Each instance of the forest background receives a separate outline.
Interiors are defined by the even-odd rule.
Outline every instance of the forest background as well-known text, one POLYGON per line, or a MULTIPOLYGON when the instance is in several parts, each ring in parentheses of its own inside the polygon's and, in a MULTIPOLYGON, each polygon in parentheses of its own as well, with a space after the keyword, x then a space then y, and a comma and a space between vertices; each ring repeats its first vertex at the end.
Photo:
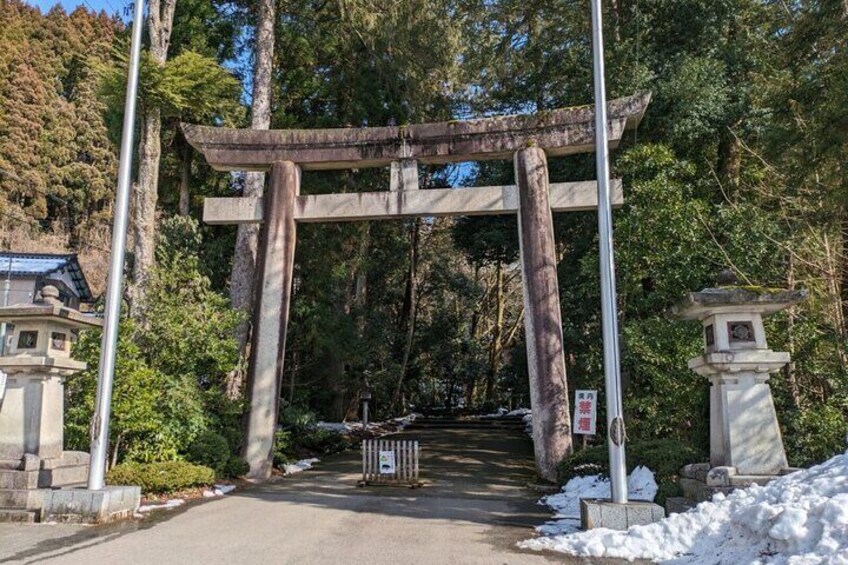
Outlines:
MULTIPOLYGON (((708 384, 685 366, 702 348, 698 324, 668 319, 666 311, 687 292, 714 285, 717 272, 730 267, 745 285, 810 289, 810 300, 768 320, 770 347, 791 352, 794 361, 771 380, 791 464, 808 465, 845 448, 848 392, 848 5, 840 0, 615 0, 605 3, 607 78, 610 98, 650 89, 654 98, 641 125, 613 154, 613 174, 624 179, 626 205, 614 213, 625 409, 630 439, 668 438, 703 451, 708 443, 708 384)), ((111 441, 112 463, 190 458, 200 438, 221 437, 235 454, 242 439, 245 316, 230 305, 245 297, 233 282, 236 228, 199 224, 203 198, 255 190, 255 180, 213 172, 181 137, 179 121, 248 127, 264 116, 273 128, 404 124, 546 110, 592 102, 589 8, 585 2, 529 0, 153 0, 142 69, 136 189, 128 264, 127 321, 122 329, 111 441), (262 80, 257 38, 272 62, 262 80), (256 105, 257 86, 267 85, 267 110, 256 105)), ((299 227, 294 293, 283 384, 283 420, 356 418, 362 388, 371 387, 378 419, 429 406, 481 410, 528 405, 516 218, 493 217, 310 225, 299 227)), ((76 251, 98 296, 105 285, 128 47, 127 6, 113 0, 114 13, 56 7, 43 12, 19 0, 0 0, 0 247, 17 251, 76 251)), ((596 218, 592 212, 554 216, 569 388, 603 389, 596 218)), ((82 337, 76 351, 92 368, 68 385, 68 442, 85 449, 94 393, 99 336, 82 337)), ((420 169, 423 188, 514 183, 511 162, 486 162, 420 169)), ((304 174, 303 193, 385 190, 389 179, 385 169, 304 174)), ((552 182, 594 179, 593 155, 550 159, 552 182)))

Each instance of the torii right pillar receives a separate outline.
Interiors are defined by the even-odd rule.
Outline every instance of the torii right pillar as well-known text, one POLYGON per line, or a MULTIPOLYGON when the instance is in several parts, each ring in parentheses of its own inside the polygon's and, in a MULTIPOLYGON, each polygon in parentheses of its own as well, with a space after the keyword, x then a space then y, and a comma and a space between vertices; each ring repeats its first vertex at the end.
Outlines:
POLYGON ((571 451, 572 446, 560 303, 557 278, 557 264, 552 215, 549 199, 549 183, 546 153, 539 147, 531 146, 518 151, 514 156, 515 177, 519 195, 518 223, 525 312, 525 327, 535 455, 538 471, 541 477, 549 481, 557 481, 556 465, 571 451))

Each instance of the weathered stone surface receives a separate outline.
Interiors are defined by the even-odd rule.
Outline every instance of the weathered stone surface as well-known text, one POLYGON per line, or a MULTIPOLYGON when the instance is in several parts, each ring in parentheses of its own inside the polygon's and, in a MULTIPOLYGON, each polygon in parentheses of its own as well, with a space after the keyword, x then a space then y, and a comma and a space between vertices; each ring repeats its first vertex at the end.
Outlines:
POLYGON ((580 503, 581 513, 581 528, 585 530, 596 528, 606 528, 616 530, 625 530, 632 526, 639 525, 645 525, 661 521, 665 516, 665 510, 660 506, 651 502, 639 501, 630 501, 626 503, 614 503, 609 500, 601 499, 581 499, 580 503))
POLYGON ((693 502, 684 497, 668 497, 666 500, 665 510, 667 515, 675 513, 682 513, 687 511, 695 506, 693 502))
POLYGON ((291 292, 295 245, 296 226, 294 218, 295 200, 300 184, 300 170, 293 162, 275 163, 271 171, 270 186, 265 219, 260 237, 261 242, 257 264, 261 270, 257 276, 257 300, 254 315, 252 353, 253 357, 248 375, 247 397, 250 403, 245 458, 250 466, 249 477, 261 479, 270 477, 272 465, 274 437, 277 423, 280 385, 282 374, 291 292))
POLYGON ((537 147, 529 147, 515 154, 515 176, 518 183, 519 201, 518 221, 525 314, 525 328, 531 403, 533 419, 533 435, 537 466, 541 477, 551 481, 557 480, 556 466, 571 450, 571 432, 561 316, 556 265, 557 261, 549 196, 547 163, 544 151, 537 147))
POLYGON ((104 523, 131 517, 140 504, 141 492, 138 486, 108 486, 101 490, 77 489, 70 489, 50 490, 45 492, 41 514, 42 521, 68 523, 104 523))
POLYGON ((710 463, 696 463, 694 464, 688 464, 681 468, 679 475, 682 477, 694 479, 702 481, 706 481, 706 476, 710 469, 710 463))
MULTIPOLYGON (((507 159, 515 152, 533 144, 543 148, 551 156, 588 152, 594 149, 594 107, 589 105, 548 111, 532 115, 503 116, 483 119, 411 125, 407 126, 295 130, 261 130, 220 128, 183 124, 182 128, 187 140, 218 170, 268 170, 273 162, 288 161, 296 163, 306 170, 359 168, 385 166, 401 159, 414 159, 425 164, 437 164, 468 160, 507 159)), ((643 115, 651 97, 649 92, 609 101, 609 138, 611 147, 617 146, 625 129, 636 127, 643 115)))
POLYGON ((721 288, 708 288, 698 292, 689 293, 685 298, 668 312, 669 316, 678 319, 702 319, 715 313, 723 313, 740 312, 740 305, 749 311, 756 311, 762 314, 768 314, 776 312, 798 303, 806 299, 809 293, 806 289, 791 290, 779 289, 761 289, 757 287, 725 287, 721 288))
POLYGON ((717 466, 710 469, 705 478, 705 482, 707 486, 731 486, 731 477, 736 475, 736 470, 734 467, 722 466, 717 466))
POLYGON ((694 479, 680 478, 679 483, 683 491, 684 497, 696 503, 711 500, 716 493, 730 494, 736 487, 729 486, 725 487, 709 486, 705 483, 694 479))
MULTIPOLYGON (((516 185, 500 186, 418 190, 409 192, 385 192, 347 193, 297 196, 294 219, 299 222, 351 221, 425 216, 430 217, 461 215, 487 215, 516 213, 518 209, 518 194, 516 185)), ((203 222, 213 225, 239 223, 261 223, 263 219, 263 198, 227 197, 204 199, 203 222)), ((550 188, 550 205, 553 212, 593 210, 597 205, 597 183, 593 181, 552 184, 550 188)), ((621 206, 624 200, 621 179, 611 180, 611 197, 613 206, 621 206)))
POLYGON ((35 470, 22 470, 0 469, 0 489, 33 489, 38 488, 39 471, 35 470))

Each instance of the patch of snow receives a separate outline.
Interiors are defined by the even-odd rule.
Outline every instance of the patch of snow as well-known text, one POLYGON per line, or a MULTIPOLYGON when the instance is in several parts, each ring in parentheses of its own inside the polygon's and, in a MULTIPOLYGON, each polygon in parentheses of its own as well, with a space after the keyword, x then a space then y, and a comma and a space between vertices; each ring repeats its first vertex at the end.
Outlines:
POLYGON ((415 420, 422 417, 422 415, 414 412, 402 417, 395 418, 391 420, 398 424, 398 430, 403 430, 407 426, 411 424, 415 420))
POLYGON ((214 485, 214 489, 208 490, 204 490, 201 495, 205 498, 217 497, 222 496, 230 492, 236 488, 235 485, 214 485))
POLYGON ((532 438, 533 434, 532 413, 528 413, 523 416, 522 420, 525 424, 525 433, 532 438))
POLYGON ((295 463, 291 464, 286 464, 284 467, 284 475, 290 475, 302 472, 303 471, 312 468, 313 464, 319 462, 320 460, 316 458, 306 459, 300 460, 295 463))
MULTIPOLYGON (((576 532, 580 527, 580 498, 610 498, 611 494, 610 480, 599 475, 573 477, 559 493, 543 497, 538 503, 551 507, 554 512, 554 519, 535 529, 540 533, 547 536, 552 536, 576 532)), ((646 467, 638 466, 628 478, 628 498, 634 500, 653 501, 658 489, 653 472, 646 467)), ((533 542, 540 540, 529 540, 533 542)))
POLYGON ((345 422, 330 422, 318 421, 315 427, 322 430, 329 431, 337 433, 346 433, 352 431, 353 427, 352 425, 345 422))
POLYGON ((156 510, 165 509, 172 509, 181 506, 186 502, 182 499, 172 499, 160 504, 152 504, 139 506, 137 510, 138 513, 145 513, 156 510))
POLYGON ((634 526, 623 532, 602 529, 525 541, 520 546, 533 549, 549 549, 579 556, 645 559, 676 565, 692 564, 785 565, 848 565, 848 453, 836 456, 820 465, 779 478, 766 485, 737 490, 726 496, 717 493, 711 502, 703 502, 686 513, 674 514, 658 523, 644 526, 634 526))
POLYGON ((479 416, 479 418, 484 419, 488 419, 508 417, 524 416, 531 413, 531 410, 527 408, 518 408, 511 411, 504 407, 499 407, 496 412, 491 413, 479 416))
POLYGON ((221 494, 219 495, 224 495, 229 493, 236 489, 236 485, 223 485, 215 484, 215 492, 221 494))

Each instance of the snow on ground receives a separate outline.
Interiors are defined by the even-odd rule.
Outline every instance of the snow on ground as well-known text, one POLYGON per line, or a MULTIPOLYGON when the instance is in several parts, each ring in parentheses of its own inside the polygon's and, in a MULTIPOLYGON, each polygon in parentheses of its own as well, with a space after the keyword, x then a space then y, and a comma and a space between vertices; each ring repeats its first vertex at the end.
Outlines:
POLYGON ((154 510, 167 509, 172 509, 182 505, 186 502, 182 499, 172 499, 160 504, 152 504, 139 506, 137 510, 138 513, 146 513, 154 510))
POLYGON ((531 410, 527 408, 520 408, 509 411, 507 408, 499 407, 496 412, 480 416, 480 418, 486 419, 507 417, 524 416, 530 414, 531 410))
POLYGON ((500 407, 496 412, 479 416, 480 419, 495 419, 500 418, 521 416, 523 421, 525 424, 525 433, 532 437, 533 433, 532 422, 532 411, 527 408, 519 408, 509 411, 505 407, 500 407))
POLYGON ((217 497, 222 496, 234 490, 237 487, 234 485, 219 485, 215 484, 213 489, 207 489, 202 492, 202 496, 205 498, 217 497))
POLYGON ((313 464, 319 462, 320 460, 316 458, 306 459, 300 460, 295 463, 291 464, 286 464, 284 467, 284 475, 290 475, 298 473, 308 469, 312 468, 313 464))
MULTIPOLYGON (((550 506, 554 512, 554 519, 535 529, 540 533, 547 536, 577 532, 580 527, 580 498, 610 498, 611 494, 610 480, 599 475, 573 477, 563 488, 560 493, 543 497, 538 503, 550 506)), ((638 466, 628 478, 628 495, 631 500, 653 501, 658 489, 653 472, 646 467, 638 466)), ((527 544, 542 540, 530 540, 527 544)))
POLYGON ((820 465, 779 478, 764 486, 753 486, 735 491, 726 497, 720 494, 685 513, 674 514, 658 523, 645 526, 634 526, 623 532, 600 529, 521 542, 520 546, 539 550, 548 549, 580 556, 648 559, 669 564, 800 565, 848 565, 848 453, 834 457, 820 465))
MULTIPOLYGON (((416 418, 420 418, 421 414, 415 413, 411 413, 405 416, 396 418, 382 422, 372 422, 368 424, 367 428, 369 432, 374 432, 378 436, 394 433, 402 430, 413 422, 416 418)), ((330 422, 318 421, 313 427, 318 429, 341 434, 349 434, 353 432, 362 432, 364 427, 361 422, 330 422)))
POLYGON ((320 421, 315 424, 315 427, 321 430, 329 431, 337 433, 347 433, 353 430, 355 427, 360 428, 362 427, 361 423, 357 425, 344 422, 328 422, 320 421))

